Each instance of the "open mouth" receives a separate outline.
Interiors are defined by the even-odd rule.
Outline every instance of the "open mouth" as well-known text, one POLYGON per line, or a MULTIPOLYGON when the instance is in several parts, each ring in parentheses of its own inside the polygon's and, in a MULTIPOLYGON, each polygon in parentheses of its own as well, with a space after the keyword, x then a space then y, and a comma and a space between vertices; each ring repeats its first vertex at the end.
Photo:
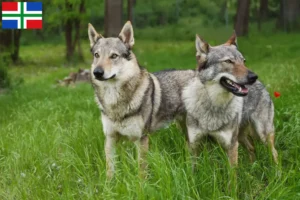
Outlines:
POLYGON ((99 77, 95 77, 97 80, 102 81, 106 81, 112 79, 117 75, 115 74, 110 77, 108 78, 99 77))
POLYGON ((234 94, 234 95, 239 96, 246 96, 248 93, 248 88, 245 87, 245 85, 242 85, 235 82, 225 77, 221 77, 220 82, 221 85, 226 89, 234 94))

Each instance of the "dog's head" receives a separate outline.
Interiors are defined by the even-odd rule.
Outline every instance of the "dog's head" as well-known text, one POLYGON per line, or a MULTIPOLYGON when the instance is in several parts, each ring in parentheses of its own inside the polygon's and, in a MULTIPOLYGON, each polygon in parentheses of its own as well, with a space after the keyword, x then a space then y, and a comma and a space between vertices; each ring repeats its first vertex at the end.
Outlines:
POLYGON ((125 81, 130 79, 138 73, 139 73, 139 68, 135 57, 131 50, 134 44, 134 38, 132 24, 128 21, 124 26, 119 35, 119 37, 115 37, 105 38, 101 35, 97 33, 93 26, 89 23, 88 30, 89 39, 90 41, 91 51, 94 57, 92 65, 91 72, 92 80, 97 81, 106 81, 121 80, 125 81))
POLYGON ((211 46, 196 34, 196 48, 197 52, 196 56, 198 64, 197 70, 200 72, 201 81, 205 82, 209 82, 211 81, 216 82, 222 86, 223 88, 237 96, 245 96, 248 94, 248 90, 245 85, 251 85, 257 80, 258 76, 249 70, 245 65, 245 60, 242 54, 238 51, 237 46, 237 38, 234 32, 230 39, 224 44, 217 46, 211 46))

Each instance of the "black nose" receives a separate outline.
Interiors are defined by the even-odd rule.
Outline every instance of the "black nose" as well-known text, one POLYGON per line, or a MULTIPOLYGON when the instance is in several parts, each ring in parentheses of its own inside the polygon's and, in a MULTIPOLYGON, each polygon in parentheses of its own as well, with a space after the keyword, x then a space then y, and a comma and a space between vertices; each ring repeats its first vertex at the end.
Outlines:
POLYGON ((94 69, 93 73, 96 78, 102 78, 104 74, 104 70, 102 68, 98 67, 95 69, 94 69))
POLYGON ((247 76, 249 84, 250 83, 251 84, 255 83, 255 82, 258 78, 258 76, 254 73, 250 71, 249 71, 247 76))

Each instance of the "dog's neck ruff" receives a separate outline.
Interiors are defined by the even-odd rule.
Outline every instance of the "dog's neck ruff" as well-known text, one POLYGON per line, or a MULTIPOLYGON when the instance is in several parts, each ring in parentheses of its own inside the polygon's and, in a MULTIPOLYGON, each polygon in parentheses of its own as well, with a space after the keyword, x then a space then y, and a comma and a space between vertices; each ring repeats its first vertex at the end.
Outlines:
POLYGON ((194 119, 198 121, 200 127, 204 130, 211 131, 215 131, 228 124, 233 121, 235 117, 241 113, 243 105, 243 101, 242 97, 237 97, 230 93, 224 90, 221 85, 214 83, 208 82, 204 85, 199 79, 199 77, 197 77, 191 81, 191 82, 185 89, 183 92, 183 96, 188 115, 192 116, 194 119))
POLYGON ((140 75, 133 78, 127 81, 122 83, 118 83, 118 81, 111 83, 107 84, 103 84, 100 86, 94 86, 96 98, 103 115, 104 114, 110 119, 114 121, 121 121, 126 118, 134 115, 140 108, 143 96, 143 95, 147 89, 149 80, 142 77, 149 76, 145 70, 140 70, 140 75))

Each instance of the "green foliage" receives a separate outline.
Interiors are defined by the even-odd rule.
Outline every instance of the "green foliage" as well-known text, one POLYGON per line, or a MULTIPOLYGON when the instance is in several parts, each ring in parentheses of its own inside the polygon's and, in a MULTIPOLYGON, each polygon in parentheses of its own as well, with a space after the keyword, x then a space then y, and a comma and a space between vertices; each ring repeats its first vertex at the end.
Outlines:
POLYGON ((196 33, 200 34, 204 36, 208 35, 211 38, 217 38, 221 30, 224 35, 224 39, 232 33, 232 27, 216 26, 203 25, 207 22, 203 19, 195 17, 193 18, 181 18, 177 24, 171 24, 159 29, 155 27, 149 27, 142 29, 135 29, 135 36, 139 39, 143 39, 160 41, 189 40, 194 40, 196 33))
POLYGON ((144 0, 140 1, 137 1, 136 5, 134 9, 134 25, 137 27, 143 28, 149 26, 156 26, 176 23, 178 19, 178 17, 176 14, 176 8, 175 1, 161 1, 155 0, 153 1, 144 0))
MULTIPOLYGON (((135 25, 138 27, 156 26, 159 25, 173 24, 177 23, 180 18, 185 17, 194 17, 203 18, 200 20, 207 24, 214 25, 219 24, 224 21, 224 16, 220 16, 221 12, 222 4, 224 4, 224 1, 220 0, 207 1, 193 0, 178 0, 170 1, 164 0, 160 1, 156 0, 154 1, 142 0, 137 2, 135 9, 135 25)), ((231 15, 228 17, 232 17, 231 15)))
MULTIPOLYGON (((227 0, 227 5, 225 5, 225 0, 141 0, 137 0, 134 9, 134 20, 133 24, 135 28, 141 28, 153 31, 150 27, 162 26, 173 27, 173 32, 168 38, 172 37, 178 39, 184 35, 191 39, 195 33, 194 29, 181 31, 182 22, 192 24, 188 27, 193 27, 197 22, 197 27, 204 26, 213 26, 217 28, 226 24, 230 30, 232 30, 237 2, 236 0, 227 0)), ((97 29, 103 32, 104 26, 105 4, 105 0, 93 0, 85 1, 86 11, 84 15, 80 15, 78 11, 80 0, 68 0, 73 7, 71 10, 66 8, 65 1, 55 0, 46 0, 42 2, 44 7, 43 31, 22 32, 22 44, 25 45, 33 43, 43 43, 49 41, 58 43, 64 39, 64 28, 63 24, 67 19, 71 19, 79 17, 82 21, 82 25, 81 38, 86 38, 86 27, 89 22, 93 24, 97 29)), ((279 0, 269 0, 269 17, 272 22, 277 20, 279 13, 279 0)), ((250 21, 256 24, 259 1, 251 1, 250 21)), ((123 1, 123 21, 125 22, 127 18, 127 1, 123 1)), ((165 39, 167 37, 162 33, 162 37, 155 35, 152 37, 165 39)), ((276 23, 267 28, 273 31, 276 23)), ((152 33, 151 31, 147 34, 147 39, 152 33)), ((166 32, 164 30, 158 32, 166 32)))
POLYGON ((66 20, 71 19, 75 19, 79 18, 82 19, 86 19, 86 15, 81 15, 83 14, 79 13, 79 6, 81 2, 81 0, 69 0, 65 1, 55 0, 51 0, 51 4, 46 4, 46 11, 45 15, 47 15, 46 22, 48 22, 50 24, 58 26, 59 25, 66 22, 66 20), (66 4, 67 1, 68 3, 68 5, 72 7, 70 9, 66 4))
POLYGON ((220 20, 219 16, 222 5, 221 1, 213 0, 215 1, 206 1, 196 0, 198 1, 192 0, 186 0, 182 5, 183 7, 182 11, 183 10, 182 14, 184 17, 188 17, 190 16, 194 17, 196 16, 200 16, 204 17, 206 24, 210 24, 220 22, 219 20, 220 20))
POLYGON ((56 0, 44 0, 43 3, 43 28, 41 31, 37 31, 25 32, 23 36, 22 43, 26 45, 33 42, 44 42, 45 40, 50 41, 61 41, 63 37, 64 24, 67 20, 78 19, 84 22, 86 26, 88 19, 92 14, 91 10, 98 7, 97 5, 103 5, 103 1, 94 1, 96 0, 89 1, 85 1, 85 5, 87 11, 83 14, 79 12, 79 6, 82 0, 70 0, 66 1, 56 0), (40 41, 36 41, 37 37, 40 41), (65 3, 68 2, 68 5, 65 3))
MULTIPOLYGON (((87 23, 91 23, 97 27, 101 28, 102 31, 104 28, 104 13, 105 15, 104 6, 104 0, 89 0, 87 1, 86 2, 86 21, 83 22, 83 27, 85 28, 87 25, 87 23)), ((84 36, 86 36, 85 33, 84 36)), ((126 2, 125 0, 124 2, 126 2)))

